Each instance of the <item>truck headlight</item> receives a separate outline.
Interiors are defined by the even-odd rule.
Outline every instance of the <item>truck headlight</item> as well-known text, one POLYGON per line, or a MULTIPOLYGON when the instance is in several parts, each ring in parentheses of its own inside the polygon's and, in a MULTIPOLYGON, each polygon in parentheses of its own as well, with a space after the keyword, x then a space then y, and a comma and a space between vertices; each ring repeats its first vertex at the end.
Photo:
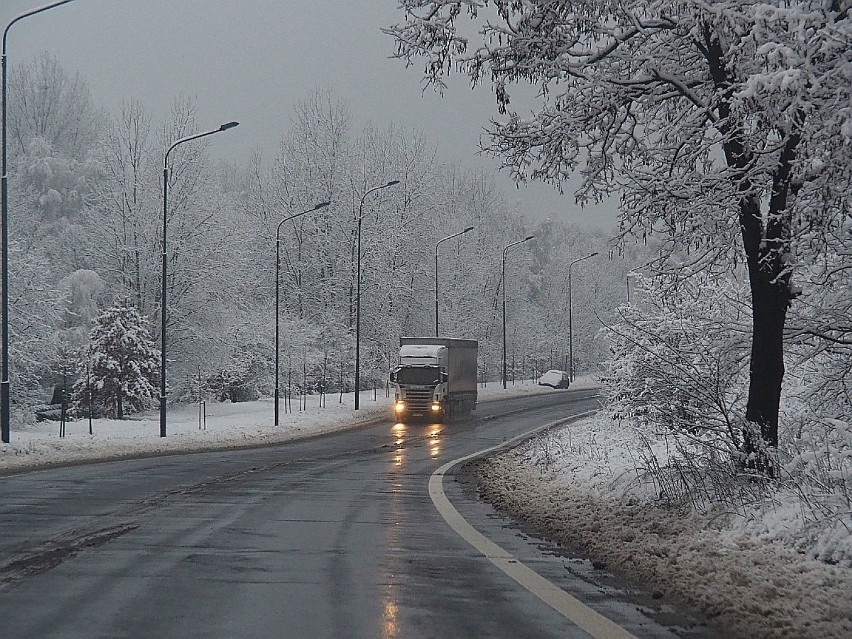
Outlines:
POLYGON ((431 406, 431 410, 434 412, 440 412, 441 408, 441 404, 437 402, 433 402, 431 406))
POLYGON ((395 411, 397 412, 401 412, 405 410, 405 403, 401 401, 397 401, 394 406, 395 411))

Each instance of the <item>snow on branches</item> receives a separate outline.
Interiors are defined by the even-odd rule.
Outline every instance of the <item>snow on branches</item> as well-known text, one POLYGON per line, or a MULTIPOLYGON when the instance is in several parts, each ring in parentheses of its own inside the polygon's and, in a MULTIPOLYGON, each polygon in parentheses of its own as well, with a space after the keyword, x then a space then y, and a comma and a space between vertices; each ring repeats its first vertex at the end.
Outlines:
POLYGON ((123 419, 126 414, 143 409, 148 401, 156 395, 156 388, 159 378, 159 353, 150 337, 147 320, 133 307, 116 304, 102 313, 97 319, 90 336, 89 375, 83 374, 74 386, 75 408, 80 413, 88 413, 90 397, 92 414, 123 419))
POLYGON ((425 80, 440 85, 440 76, 457 70, 479 83, 490 79, 503 119, 492 122, 489 150, 503 160, 518 180, 535 179, 560 185, 576 171, 584 178, 576 197, 582 202, 617 193, 622 197, 622 236, 663 235, 668 256, 699 248, 697 267, 734 266, 745 253, 754 322, 746 419, 757 427, 764 444, 777 447, 780 394, 783 377, 783 336, 787 310, 800 291, 792 276, 801 265, 815 263, 837 248, 814 230, 840 225, 852 206, 852 92, 852 3, 848 0, 802 0, 798 2, 647 0, 628 4, 587 0, 488 0, 465 2, 445 0, 402 0, 406 21, 385 30, 396 40, 397 56, 409 62, 425 58, 425 80), (518 109, 511 95, 514 84, 531 84, 538 90, 531 109, 522 92, 518 109))
POLYGON ((738 415, 742 414, 745 398, 742 388, 747 371, 748 336, 750 320, 744 287, 731 281, 702 275, 683 281, 680 286, 664 294, 663 286, 637 274, 637 295, 642 302, 621 308, 621 321, 603 331, 612 352, 604 380, 608 396, 608 408, 616 419, 624 419, 648 432, 679 435, 721 453, 729 460, 743 451, 743 440, 738 415))

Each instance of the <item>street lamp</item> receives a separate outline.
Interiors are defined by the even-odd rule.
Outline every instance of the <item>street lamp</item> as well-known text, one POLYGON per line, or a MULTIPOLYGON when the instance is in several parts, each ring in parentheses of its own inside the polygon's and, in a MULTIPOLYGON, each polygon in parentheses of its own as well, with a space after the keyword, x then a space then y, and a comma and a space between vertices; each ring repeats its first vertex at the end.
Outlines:
POLYGON ((160 402, 160 437, 166 437, 166 331, 167 309, 167 246, 168 178, 169 174, 168 163, 169 155, 174 148, 183 143, 230 129, 238 126, 238 122, 223 123, 219 128, 190 135, 182 138, 173 143, 164 154, 163 177, 163 218, 162 241, 162 269, 161 292, 161 357, 160 402))
POLYGON ((503 288, 502 311, 502 381, 503 389, 507 389, 506 333, 506 291, 505 268, 505 262, 508 249, 512 247, 528 241, 534 238, 533 234, 521 240, 510 244, 503 248, 501 264, 501 279, 503 288))
POLYGON ((568 280, 569 322, 569 373, 570 381, 574 382, 573 344, 572 310, 572 291, 571 268, 575 263, 588 259, 599 254, 596 251, 584 257, 579 258, 569 263, 568 270, 568 280))
POLYGON ((438 284, 438 248, 440 244, 446 241, 470 232, 474 227, 470 226, 461 231, 443 238, 436 243, 435 252, 435 336, 439 337, 439 307, 438 284))
POLYGON ((366 196, 372 192, 398 184, 399 180, 392 180, 383 185, 374 187, 365 191, 360 200, 357 227, 357 276, 356 287, 356 317, 355 386, 354 409, 359 410, 360 367, 360 305, 361 271, 361 231, 363 215, 363 207, 366 196))
POLYGON ((2 103, 2 178, 0 188, 0 239, 2 255, 0 262, 0 277, 2 290, 0 318, 0 350, 2 350, 2 379, 0 379, 0 435, 3 443, 10 443, 10 414, 9 347, 9 337, 8 258, 8 182, 7 159, 7 35, 12 25, 25 18, 68 3, 74 0, 61 0, 25 12, 12 19, 6 26, 3 33, 2 46, 2 87, 0 91, 2 103))
POLYGON ((279 425, 279 319, 280 314, 279 309, 280 296, 279 292, 280 270, 280 234, 281 228, 284 223, 327 206, 331 203, 327 201, 317 204, 312 208, 284 218, 278 223, 276 231, 276 259, 275 282, 275 379, 274 402, 274 426, 279 425))

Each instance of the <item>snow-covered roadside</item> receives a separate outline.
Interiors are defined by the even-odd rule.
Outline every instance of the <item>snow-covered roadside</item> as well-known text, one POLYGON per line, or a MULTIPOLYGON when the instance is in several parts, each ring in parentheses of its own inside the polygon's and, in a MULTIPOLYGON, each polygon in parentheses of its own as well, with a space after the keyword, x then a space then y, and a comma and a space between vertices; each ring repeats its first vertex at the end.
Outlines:
MULTIPOLYGON (((852 567, 823 563, 796 552, 796 520, 802 510, 792 496, 775 495, 771 504, 754 507, 748 516, 719 514, 703 516, 670 511, 653 504, 654 486, 637 477, 637 443, 632 435, 599 416, 546 433, 517 448, 489 460, 483 465, 481 488, 489 501, 537 526, 564 545, 607 564, 608 568, 633 576, 652 589, 682 601, 737 637, 839 638, 852 636, 852 567)), ((843 526, 832 544, 852 544, 852 533, 843 526)))
MULTIPOLYGON (((610 568, 632 574, 659 591, 680 599, 742 637, 852 637, 852 569, 809 560, 794 550, 788 532, 798 516, 794 502, 776 501, 771 509, 752 512, 749 518, 731 517, 700 518, 649 506, 654 487, 636 481, 636 448, 629 435, 596 418, 543 435, 514 450, 492 459, 484 467, 484 488, 490 500, 548 531, 553 537, 607 563, 610 568)), ((85 419, 67 423, 66 437, 59 439, 57 422, 45 422, 12 432, 12 444, 0 444, 0 475, 60 464, 271 444, 344 429, 388 414, 390 398, 366 392, 361 396, 361 411, 353 411, 353 394, 328 396, 323 409, 317 396, 308 397, 307 410, 282 413, 279 428, 272 426, 273 400, 241 403, 208 403, 206 429, 199 429, 197 404, 169 407, 168 437, 160 439, 158 415, 155 410, 125 421, 93 420, 93 436, 85 419)), ((518 383, 503 391, 498 383, 478 389, 482 403, 513 395, 558 392, 529 383, 518 383)), ((595 382, 584 378, 572 388, 591 388, 595 382)), ((831 541, 835 545, 852 542, 849 534, 831 541)))
MULTIPOLYGON (((265 445, 346 429, 389 414, 391 401, 382 389, 374 396, 372 392, 362 392, 359 411, 353 410, 354 398, 353 393, 326 396, 324 407, 319 407, 319 396, 308 396, 305 410, 300 411, 297 397, 292 400, 293 413, 285 413, 282 400, 279 427, 273 425, 273 399, 265 399, 253 402, 231 403, 206 402, 206 428, 199 428, 199 408, 197 404, 169 406, 166 438, 159 437, 159 415, 157 411, 149 411, 125 420, 96 419, 92 421, 92 436, 86 419, 67 422, 65 438, 58 437, 59 426, 58 422, 43 422, 12 431, 10 444, 0 444, 0 474, 7 474, 35 468, 92 461, 265 445)), ((497 382, 479 388, 480 403, 508 396, 552 392, 549 388, 538 386, 530 381, 518 381, 504 391, 497 382)), ((576 388, 591 387, 591 380, 577 380, 576 388)))

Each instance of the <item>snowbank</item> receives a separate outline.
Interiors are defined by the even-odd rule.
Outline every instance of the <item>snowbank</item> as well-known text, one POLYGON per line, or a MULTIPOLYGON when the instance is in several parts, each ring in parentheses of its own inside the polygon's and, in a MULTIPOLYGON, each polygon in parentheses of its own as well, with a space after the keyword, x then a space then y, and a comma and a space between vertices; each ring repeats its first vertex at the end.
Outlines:
MULTIPOLYGON (((319 396, 308 396, 306 404, 301 411, 297 397, 292 400, 292 412, 284 412, 284 401, 280 402, 279 427, 274 426, 274 403, 272 399, 237 403, 206 402, 206 422, 199 423, 199 408, 197 404, 168 406, 167 437, 159 437, 159 412, 151 411, 124 420, 92 419, 92 435, 86 418, 66 423, 65 437, 59 438, 59 423, 43 422, 12 431, 10 444, 0 444, 0 473, 5 474, 36 468, 93 461, 266 445, 349 428, 389 415, 391 401, 382 389, 374 395, 372 391, 361 392, 360 410, 354 411, 354 393, 326 396, 322 407, 319 396)), ((479 388, 480 402, 488 401, 508 396, 552 392, 549 388, 539 386, 530 381, 518 381, 504 391, 498 382, 479 388)), ((580 384, 591 387, 592 382, 586 381, 580 384)))
MULTIPOLYGON (((518 448, 490 460, 483 468, 483 492, 494 505, 508 510, 542 528, 567 547, 606 563, 610 568, 636 577, 650 588, 680 600, 737 637, 852 637, 852 569, 847 565, 829 565, 796 552, 802 530, 801 509, 796 495, 777 493, 771 501, 755 504, 747 515, 715 512, 700 516, 690 509, 676 511, 661 507, 656 500, 656 487, 636 468, 642 466, 633 434, 617 427, 601 416, 546 433, 518 448)), ((834 544, 850 543, 850 529, 840 525, 834 544)))

